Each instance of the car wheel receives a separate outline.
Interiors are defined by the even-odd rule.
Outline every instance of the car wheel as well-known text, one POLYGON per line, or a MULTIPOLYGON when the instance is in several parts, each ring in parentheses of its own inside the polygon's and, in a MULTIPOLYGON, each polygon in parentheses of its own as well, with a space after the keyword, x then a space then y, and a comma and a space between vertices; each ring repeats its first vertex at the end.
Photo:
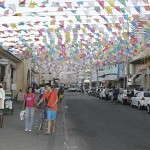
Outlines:
POLYGON ((147 109, 148 114, 150 114, 150 106, 148 104, 147 109))
POLYGON ((141 110, 141 106, 139 102, 138 105, 138 109, 141 110))

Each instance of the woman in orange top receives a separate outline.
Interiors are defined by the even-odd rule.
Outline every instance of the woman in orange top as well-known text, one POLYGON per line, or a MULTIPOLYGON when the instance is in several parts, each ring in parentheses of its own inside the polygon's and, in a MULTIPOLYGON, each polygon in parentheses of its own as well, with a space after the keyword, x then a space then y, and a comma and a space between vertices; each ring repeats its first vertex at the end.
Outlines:
POLYGON ((46 134, 50 134, 52 132, 55 132, 56 119, 58 108, 57 101, 58 103, 58 95, 56 90, 52 89, 52 87, 48 82, 45 87, 47 91, 45 92, 41 99, 38 103, 37 105, 39 105, 43 100, 47 100, 48 101, 47 104, 47 111, 48 127, 48 132, 47 130, 46 134), (52 131, 51 130, 52 128, 52 131))

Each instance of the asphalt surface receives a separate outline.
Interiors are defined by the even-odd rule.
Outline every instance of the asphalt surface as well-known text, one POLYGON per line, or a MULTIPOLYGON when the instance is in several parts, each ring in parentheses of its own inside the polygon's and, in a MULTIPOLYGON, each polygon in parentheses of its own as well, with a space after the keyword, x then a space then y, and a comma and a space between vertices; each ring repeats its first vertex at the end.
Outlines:
POLYGON ((129 107, 131 106, 112 103, 109 101, 101 100, 97 98, 83 94, 77 93, 66 93, 65 100, 66 117, 68 142, 67 142, 70 150, 150 150, 150 115, 144 110, 139 110, 136 108, 129 107))
POLYGON ((19 114, 22 107, 22 104, 13 103, 15 110, 13 115, 5 115, 4 126, 0 131, 0 150, 150 150, 150 115, 144 110, 139 110, 136 108, 132 108, 128 105, 124 105, 111 103, 109 101, 101 100, 92 96, 89 96, 85 94, 75 93, 65 93, 65 98, 62 104, 59 104, 59 108, 56 129, 56 133, 52 134, 48 136, 43 134, 43 132, 36 136, 36 122, 39 112, 36 112, 34 121, 33 132, 24 132, 24 121, 20 121, 19 114))

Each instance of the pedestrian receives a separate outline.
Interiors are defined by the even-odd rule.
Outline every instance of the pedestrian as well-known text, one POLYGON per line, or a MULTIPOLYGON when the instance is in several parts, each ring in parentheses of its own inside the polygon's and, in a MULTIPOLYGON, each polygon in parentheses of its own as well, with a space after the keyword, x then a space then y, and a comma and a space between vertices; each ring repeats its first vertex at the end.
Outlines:
POLYGON ((4 106, 5 96, 5 92, 3 88, 3 84, 1 82, 0 85, 0 128, 4 127, 3 126, 3 112, 4 106))
POLYGON ((21 89, 20 89, 17 95, 17 102, 23 101, 24 99, 24 94, 21 89))
POLYGON ((53 132, 53 133, 55 132, 56 120, 58 108, 58 95, 56 90, 52 87, 50 83, 47 83, 45 87, 47 91, 44 94, 41 99, 37 104, 38 105, 40 105, 41 104, 43 100, 47 100, 47 115, 48 125, 48 129, 45 133, 45 134, 49 134, 53 132))
POLYGON ((60 101, 61 103, 64 95, 64 91, 63 87, 60 87, 58 91, 59 102, 60 101))
POLYGON ((116 104, 117 102, 118 97, 118 93, 117 89, 114 89, 113 95, 113 99, 116 104))
POLYGON ((109 96, 109 90, 107 86, 105 90, 106 99, 108 102, 109 96))
POLYGON ((34 115, 35 109, 36 96, 32 87, 28 87, 28 88, 27 92, 24 96, 23 111, 25 108, 25 131, 32 131, 32 127, 34 115))

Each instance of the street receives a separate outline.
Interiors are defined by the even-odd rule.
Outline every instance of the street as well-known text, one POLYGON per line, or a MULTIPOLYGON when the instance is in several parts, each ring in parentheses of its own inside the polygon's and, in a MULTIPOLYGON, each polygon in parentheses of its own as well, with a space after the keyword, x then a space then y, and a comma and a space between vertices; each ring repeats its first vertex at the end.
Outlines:
POLYGON ((141 110, 141 111, 136 108, 129 107, 131 106, 118 104, 110 103, 110 101, 101 100, 92 96, 89 96, 85 94, 75 93, 66 93, 65 99, 66 117, 67 127, 68 139, 69 149, 72 150, 149 150, 150 148, 149 142, 150 136, 149 132, 150 130, 150 117, 145 110, 141 110))
POLYGON ((101 100, 92 96, 75 92, 70 93, 66 92, 65 97, 63 103, 59 103, 59 109, 58 113, 56 129, 56 133, 47 136, 42 133, 36 136, 36 121, 37 113, 35 113, 35 118, 33 130, 31 133, 24 131, 24 121, 20 121, 19 116, 20 110, 22 105, 14 102, 15 111, 13 116, 9 115, 5 115, 4 126, 0 131, 0 150, 64 150, 149 150, 150 148, 149 142, 150 136, 149 132, 150 130, 150 117, 145 110, 139 110, 136 108, 129 107, 131 106, 112 103, 109 101, 101 100))

